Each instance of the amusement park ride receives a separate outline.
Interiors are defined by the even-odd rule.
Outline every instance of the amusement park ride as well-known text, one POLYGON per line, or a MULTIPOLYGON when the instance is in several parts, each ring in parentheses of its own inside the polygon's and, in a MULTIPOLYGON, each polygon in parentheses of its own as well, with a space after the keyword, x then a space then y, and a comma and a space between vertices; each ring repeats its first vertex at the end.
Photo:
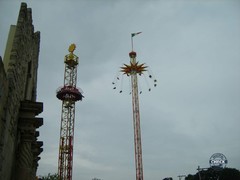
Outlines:
MULTIPOLYGON (((124 64, 121 68, 120 72, 124 73, 123 74, 131 77, 131 88, 132 100, 133 114, 134 134, 135 156, 136 176, 136 180, 143 180, 143 172, 142 153, 141 137, 140 120, 139 99, 138 94, 139 94, 138 89, 138 76, 144 76, 144 72, 149 70, 145 63, 142 64, 135 60, 137 55, 133 50, 133 37, 136 35, 140 34, 142 32, 137 32, 139 33, 132 33, 131 36, 131 40, 132 50, 129 54, 130 60, 130 64, 124 64)), ((154 80, 153 81, 154 85, 155 88, 157 85, 157 80, 153 78, 153 74, 149 74, 149 78, 154 80)), ((113 89, 116 89, 117 81, 121 79, 117 75, 117 77, 113 83, 114 87, 113 89)), ((151 87, 147 90, 151 91, 151 87)), ((120 93, 122 93, 122 90, 120 90, 120 93)))
POLYGON ((65 61, 64 59, 65 66, 64 79, 64 83, 63 87, 58 88, 57 93, 57 98, 62 101, 62 108, 61 121, 60 134, 59 149, 58 168, 58 172, 59 180, 71 180, 72 178, 73 155, 74 130, 75 114, 75 102, 82 100, 83 96, 82 93, 83 93, 81 89, 76 87, 77 79, 77 75, 78 57, 73 53, 76 47, 74 43, 69 46, 69 54, 65 56, 65 61))
MULTIPOLYGON (((74 43, 69 46, 69 53, 65 57, 64 85, 57 89, 56 95, 58 99, 62 101, 61 125, 60 128, 59 152, 58 163, 58 180, 72 180, 73 155, 74 133, 75 111, 75 102, 81 101, 84 96, 82 95, 83 93, 81 89, 76 87, 77 79, 77 75, 78 57, 73 53, 76 47, 74 43)), ((146 63, 139 63, 136 59, 137 53, 133 51, 133 37, 141 33, 142 32, 132 33, 131 36, 132 51, 129 54, 130 60, 130 64, 124 64, 121 68, 120 73, 131 77, 131 90, 132 98, 133 114, 134 134, 135 156, 136 176, 136 180, 143 180, 143 174, 142 151, 141 138, 140 119, 139 100, 138 93, 139 95, 138 86, 138 76, 145 76, 144 72, 148 72, 148 77, 153 80, 154 87, 158 86, 157 85, 157 81, 149 71, 149 67, 144 64, 146 63)), ((120 79, 118 76, 113 83, 114 87, 113 89, 116 89, 117 83, 120 79)), ((150 86, 147 90, 151 91, 150 86)), ((119 92, 122 93, 122 90, 119 92)), ((141 95, 141 89, 140 92, 141 95)))

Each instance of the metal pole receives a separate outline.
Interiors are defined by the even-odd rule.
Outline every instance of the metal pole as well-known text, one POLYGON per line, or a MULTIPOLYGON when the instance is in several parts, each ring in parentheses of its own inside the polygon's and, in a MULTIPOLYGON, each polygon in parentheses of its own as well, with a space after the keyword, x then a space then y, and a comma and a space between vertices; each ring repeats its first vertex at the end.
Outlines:
POLYGON ((198 169, 199 180, 201 180, 200 170, 201 170, 200 166, 198 166, 197 171, 198 169))
POLYGON ((143 173, 142 158, 142 154, 141 139, 140 122, 139 104, 138 95, 137 80, 137 76, 136 74, 132 76, 132 92, 133 114, 134 132, 135 150, 135 154, 136 172, 136 180, 143 180, 143 173))

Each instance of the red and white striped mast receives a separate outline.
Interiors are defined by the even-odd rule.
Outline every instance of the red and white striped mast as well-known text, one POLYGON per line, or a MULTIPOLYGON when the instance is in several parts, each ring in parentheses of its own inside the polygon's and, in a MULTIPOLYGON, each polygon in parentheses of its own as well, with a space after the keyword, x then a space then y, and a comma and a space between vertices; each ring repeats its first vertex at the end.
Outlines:
POLYGON ((146 64, 139 64, 136 60, 136 52, 133 51, 133 37, 136 35, 142 33, 140 32, 136 33, 132 33, 131 36, 132 51, 129 54, 130 59, 130 63, 129 65, 125 64, 121 68, 121 72, 122 72, 128 76, 131 76, 131 91, 132 97, 133 117, 134 135, 135 155, 136 177, 136 180, 143 180, 143 171, 142 152, 141 137, 140 118, 139 102, 138 91, 138 75, 142 75, 144 71, 146 71, 147 66, 144 65, 146 64))

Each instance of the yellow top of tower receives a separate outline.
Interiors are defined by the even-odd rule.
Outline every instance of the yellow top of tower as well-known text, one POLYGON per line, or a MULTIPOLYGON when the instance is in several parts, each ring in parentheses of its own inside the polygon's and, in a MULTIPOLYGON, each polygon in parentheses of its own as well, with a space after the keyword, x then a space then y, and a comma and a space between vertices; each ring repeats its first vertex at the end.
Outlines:
POLYGON ((72 53, 74 53, 72 52, 76 49, 76 45, 75 44, 71 44, 69 47, 68 51, 72 53))
POLYGON ((76 48, 76 45, 75 44, 71 44, 68 49, 69 53, 70 52, 69 54, 65 56, 65 61, 64 61, 68 66, 73 67, 78 65, 78 57, 74 54, 73 53, 76 48))

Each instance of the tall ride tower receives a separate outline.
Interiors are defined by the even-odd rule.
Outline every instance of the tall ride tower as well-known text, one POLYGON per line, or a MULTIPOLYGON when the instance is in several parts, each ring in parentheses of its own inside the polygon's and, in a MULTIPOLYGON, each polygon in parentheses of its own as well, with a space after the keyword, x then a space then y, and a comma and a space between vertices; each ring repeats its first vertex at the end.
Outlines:
POLYGON ((75 112, 75 102, 83 99, 82 90, 76 87, 77 79, 77 75, 78 57, 73 53, 76 47, 74 43, 69 46, 69 54, 65 56, 65 61, 64 59, 65 66, 64 79, 64 83, 63 87, 58 88, 57 93, 57 98, 62 101, 62 109, 61 120, 60 135, 59 148, 58 169, 58 175, 60 180, 72 180, 73 153, 74 132, 75 112))
MULTIPOLYGON (((130 59, 130 63, 129 65, 125 64, 121 68, 121 72, 126 75, 131 77, 131 89, 132 99, 133 115, 134 135, 135 155, 136 176, 136 180, 143 180, 143 172, 142 153, 141 137, 140 120, 140 116, 138 90, 138 76, 144 75, 143 72, 148 71, 147 68, 148 68, 144 63, 142 64, 138 64, 140 63, 136 61, 136 56, 137 56, 136 52, 133 51, 133 37, 136 35, 142 33, 140 32, 131 34, 132 50, 129 54, 130 59)), ((154 86, 156 86, 156 81, 154 78, 154 86)), ((149 78, 153 78, 151 74, 149 74, 149 78)), ((149 91, 151 90, 149 87, 149 91)), ((115 84, 114 81, 113 84, 115 84)), ((114 89, 116 88, 115 86, 114 89)), ((121 90, 120 93, 122 92, 121 90)))
POLYGON ((138 64, 138 62, 136 62, 136 52, 132 51, 129 53, 130 59, 130 65, 123 64, 125 65, 122 67, 122 72, 123 72, 129 76, 131 76, 132 97, 133 116, 134 132, 135 155, 136 176, 136 180, 143 180, 143 172, 142 153, 141 139, 140 120, 139 104, 138 89, 138 79, 137 74, 141 75, 146 68, 147 67, 143 65, 145 64, 138 64))

